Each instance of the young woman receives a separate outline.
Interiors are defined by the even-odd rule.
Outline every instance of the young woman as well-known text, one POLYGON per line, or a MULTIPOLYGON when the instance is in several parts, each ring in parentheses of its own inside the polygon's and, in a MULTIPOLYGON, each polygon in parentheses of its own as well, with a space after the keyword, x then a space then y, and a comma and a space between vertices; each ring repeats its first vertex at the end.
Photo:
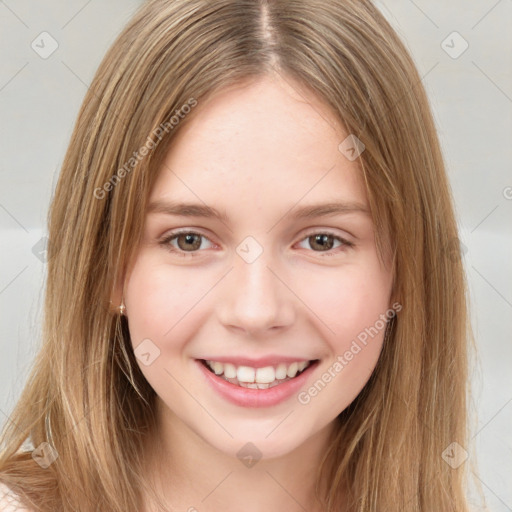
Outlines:
POLYGON ((50 211, 44 342, 29 380, 3 432, 0 476, 7 501, 17 499, 19 508, 36 511, 247 511, 380 512, 385 510, 466 512, 467 436, 466 415, 468 331, 465 284, 450 191, 428 101, 413 61, 392 28, 369 0, 259 1, 153 0, 144 4, 107 53, 87 94, 77 120, 50 211))

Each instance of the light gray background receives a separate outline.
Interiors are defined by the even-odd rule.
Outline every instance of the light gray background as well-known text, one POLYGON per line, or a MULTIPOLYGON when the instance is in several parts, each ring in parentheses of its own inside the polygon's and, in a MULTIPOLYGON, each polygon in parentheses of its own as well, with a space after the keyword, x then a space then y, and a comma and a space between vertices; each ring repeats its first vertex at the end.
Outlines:
MULTIPOLYGON (((472 408, 477 415, 473 435, 476 453, 466 446, 471 458, 477 457, 480 467, 480 477, 489 509, 496 512, 512 511, 512 431, 512 383, 510 334, 512 330, 512 35, 512 0, 451 1, 435 0, 381 0, 376 3, 399 33, 415 59, 432 104, 454 193, 471 295, 474 328, 479 349, 479 362, 473 377, 472 408), (465 40, 469 46, 465 52, 454 58, 463 48, 465 40)), ((107 48, 141 2, 137 0, 40 0, 0 0, 0 224, 2 243, 0 266, 0 422, 5 422, 19 394, 40 341, 40 327, 45 265, 32 251, 45 232, 47 209, 80 104, 96 69, 107 48), (30 47, 34 40, 43 52, 40 34, 46 31, 58 42, 58 49, 45 60, 30 47)), ((51 41, 45 39, 45 52, 51 41)))

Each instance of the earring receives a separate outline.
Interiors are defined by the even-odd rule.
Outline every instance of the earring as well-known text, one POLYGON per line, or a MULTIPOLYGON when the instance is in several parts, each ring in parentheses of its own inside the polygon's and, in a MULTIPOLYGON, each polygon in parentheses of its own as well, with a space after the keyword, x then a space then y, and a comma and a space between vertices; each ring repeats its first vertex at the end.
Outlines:
POLYGON ((117 308, 121 316, 124 316, 126 309, 125 305, 124 304, 124 300, 122 300, 121 305, 117 308))

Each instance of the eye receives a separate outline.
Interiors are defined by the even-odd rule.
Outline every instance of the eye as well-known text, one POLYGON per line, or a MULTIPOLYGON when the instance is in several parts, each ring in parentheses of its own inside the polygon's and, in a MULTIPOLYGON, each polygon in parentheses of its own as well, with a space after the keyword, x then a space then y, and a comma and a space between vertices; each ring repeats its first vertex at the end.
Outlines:
POLYGON ((318 248, 321 250, 314 250, 314 252, 320 252, 325 253, 325 256, 333 256, 341 251, 332 251, 335 241, 339 241, 338 249, 341 247, 342 252, 346 248, 353 247, 353 243, 333 233, 327 232, 319 232, 317 233, 311 233, 305 238, 301 242, 307 241, 312 248, 318 248))
MULTIPOLYGON (((207 237, 199 233, 192 231, 182 230, 184 231, 173 231, 163 238, 158 244, 166 248, 171 252, 183 257, 192 256, 201 249, 205 249, 201 240, 207 240, 211 243, 207 237)), ((342 251, 346 248, 353 247, 353 243, 333 233, 327 232, 318 232, 308 234, 301 242, 307 241, 315 252, 325 253, 325 256, 331 256, 341 252, 332 250, 336 241, 340 244, 336 247, 342 251)))
POLYGON ((159 244, 165 247, 172 252, 185 257, 189 255, 186 253, 192 253, 197 252, 200 248, 204 249, 201 239, 208 240, 205 236, 199 233, 191 231, 175 231, 170 233, 161 240, 159 244), (177 247, 172 243, 176 241, 177 247))

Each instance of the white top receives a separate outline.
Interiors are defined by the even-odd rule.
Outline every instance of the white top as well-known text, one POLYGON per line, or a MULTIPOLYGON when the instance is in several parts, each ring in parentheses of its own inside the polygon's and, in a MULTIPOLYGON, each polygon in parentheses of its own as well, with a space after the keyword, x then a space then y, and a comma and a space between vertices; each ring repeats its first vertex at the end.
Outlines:
POLYGON ((18 500, 18 496, 8 487, 4 483, 0 482, 0 512, 31 512, 23 507, 18 500))

